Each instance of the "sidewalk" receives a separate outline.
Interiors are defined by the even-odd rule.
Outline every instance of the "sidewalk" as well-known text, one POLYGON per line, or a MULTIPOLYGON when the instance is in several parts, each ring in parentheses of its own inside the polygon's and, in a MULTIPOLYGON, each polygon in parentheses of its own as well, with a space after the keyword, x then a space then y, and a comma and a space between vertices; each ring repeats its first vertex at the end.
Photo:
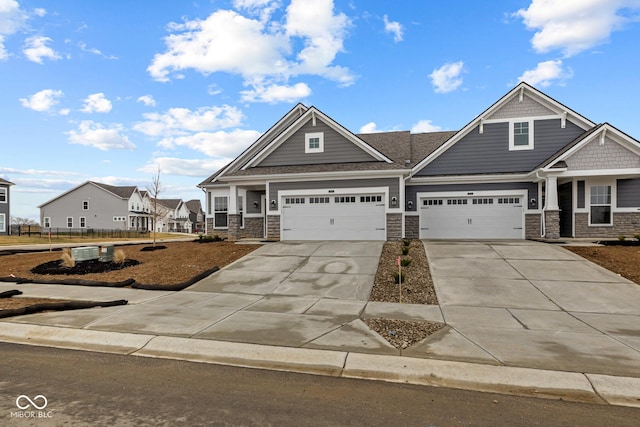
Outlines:
MULTIPOLYGON (((128 299, 128 306, 39 314, 8 319, 0 324, 0 341, 177 359, 347 377, 373 379, 590 402, 640 406, 640 356, 636 336, 620 334, 622 320, 638 320, 634 307, 607 330, 601 321, 599 331, 585 323, 594 319, 576 320, 576 311, 567 311, 562 295, 549 298, 538 281, 528 279, 519 273, 537 262, 562 260, 563 249, 534 242, 464 245, 429 243, 427 249, 441 306, 374 303, 367 301, 383 243, 333 243, 312 242, 296 244, 269 244, 180 293, 176 292, 27 284, 0 284, 0 290, 21 289, 25 296, 57 298, 105 300, 128 299), (447 322, 448 328, 401 353, 361 321, 369 316, 447 322), (464 275, 478 276, 478 271, 491 272, 490 282, 483 283, 464 275), (593 353, 603 353, 598 362, 593 364, 593 353), (460 258, 467 259, 461 269, 460 258)), ((640 308, 640 298, 624 280, 577 257, 565 259, 574 275, 581 267, 611 284, 628 290, 621 300, 609 301, 609 309, 617 310, 614 303, 640 308)), ((640 323, 625 324, 630 331, 640 323)))

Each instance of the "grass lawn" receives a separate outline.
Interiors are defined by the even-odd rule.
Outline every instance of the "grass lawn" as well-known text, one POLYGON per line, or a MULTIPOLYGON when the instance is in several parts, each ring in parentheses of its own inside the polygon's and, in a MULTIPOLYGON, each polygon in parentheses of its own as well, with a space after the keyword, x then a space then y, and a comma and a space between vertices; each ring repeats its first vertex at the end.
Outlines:
MULTIPOLYGON (((52 236, 51 241, 52 244, 65 243, 81 243, 107 241, 129 241, 150 240, 154 238, 152 233, 148 235, 143 235, 140 237, 112 238, 106 237, 97 237, 95 238, 74 236, 70 237, 62 235, 58 236, 52 236)), ((49 239, 46 235, 42 237, 35 235, 30 236, 25 235, 19 236, 15 235, 5 236, 0 236, 0 246, 30 245, 35 244, 49 244, 49 239)), ((157 241, 182 237, 189 237, 184 234, 162 233, 157 233, 156 237, 157 241)), ((197 234, 192 237, 197 239, 197 234)))

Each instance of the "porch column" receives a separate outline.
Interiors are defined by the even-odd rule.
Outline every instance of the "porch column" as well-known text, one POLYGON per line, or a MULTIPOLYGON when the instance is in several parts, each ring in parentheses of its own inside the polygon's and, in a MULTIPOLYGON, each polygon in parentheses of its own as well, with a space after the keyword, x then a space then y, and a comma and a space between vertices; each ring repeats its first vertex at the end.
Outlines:
POLYGON ((548 176, 546 179, 546 210, 559 210, 558 201, 557 178, 557 176, 548 176))
POLYGON ((546 190, 545 213, 544 211, 545 219, 545 237, 548 239, 560 239, 560 227, 559 210, 558 199, 557 180, 557 176, 548 176, 546 179, 546 190))

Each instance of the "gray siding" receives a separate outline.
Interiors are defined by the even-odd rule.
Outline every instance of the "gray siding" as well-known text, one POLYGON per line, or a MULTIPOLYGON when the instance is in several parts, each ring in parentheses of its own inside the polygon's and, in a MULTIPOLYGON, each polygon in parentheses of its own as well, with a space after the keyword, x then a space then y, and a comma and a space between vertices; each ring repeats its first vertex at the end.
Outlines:
POLYGON ((617 180, 617 207, 624 208, 633 208, 640 207, 640 177, 635 179, 621 179, 617 180))
POLYGON ((298 131, 285 141, 257 166, 279 166, 313 164, 364 162, 376 161, 376 159, 346 139, 337 132, 317 118, 315 128, 310 121, 302 126, 298 131), (305 153, 305 133, 324 132, 324 153, 305 153))
POLYGON ((0 229, 0 235, 5 235, 9 234, 9 231, 11 226, 10 219, 10 189, 8 185, 4 185, 0 184, 0 188, 6 189, 6 203, 0 201, 0 214, 4 214, 5 218, 4 219, 5 226, 4 230, 0 229))
POLYGON ((405 203, 412 200, 413 204, 411 209, 405 206, 406 211, 417 211, 417 192, 454 192, 463 191, 467 192, 480 191, 520 190, 528 190, 528 199, 527 203, 529 209, 536 209, 538 206, 538 187, 537 183, 527 182, 514 182, 512 183, 488 183, 466 184, 451 184, 429 185, 407 185, 405 203), (535 199, 535 204, 531 203, 531 199, 535 199))
POLYGON ((261 205, 260 207, 261 199, 261 195, 266 193, 263 191, 254 191, 248 190, 246 193, 246 212, 249 214, 257 214, 261 213, 261 205), (258 201, 257 202, 257 206, 254 206, 254 202, 258 201))
POLYGON ((560 125, 560 119, 540 120, 534 122, 534 150, 527 150, 509 151, 509 122, 486 124, 482 135, 477 127, 423 169, 415 175, 420 176, 453 175, 522 172, 529 172, 534 168, 584 132, 581 128, 568 121, 564 130, 560 125))
POLYGON ((86 228, 107 229, 127 229, 129 224, 119 221, 114 223, 113 218, 115 216, 128 218, 128 200, 121 199, 89 183, 87 183, 49 203, 41 208, 41 223, 44 227, 44 217, 51 217, 51 228, 67 228, 66 217, 73 217, 73 228, 80 228, 79 217, 86 217, 86 228), (81 204, 85 200, 89 200, 89 210, 83 210, 81 204))
POLYGON ((577 181, 577 208, 584 208, 585 206, 585 181, 583 180, 579 180, 581 181, 577 181))
POLYGON ((306 181, 295 182, 269 183, 269 210, 277 210, 277 205, 275 207, 270 204, 270 200, 276 200, 277 204, 281 202, 277 198, 278 191, 287 190, 303 190, 326 189, 365 188, 363 187, 388 187, 389 196, 388 205, 390 208, 395 207, 401 207, 398 202, 398 206, 391 206, 391 198, 395 197, 400 201, 399 186, 399 178, 382 178, 378 179, 354 180, 318 181, 304 182, 306 181))

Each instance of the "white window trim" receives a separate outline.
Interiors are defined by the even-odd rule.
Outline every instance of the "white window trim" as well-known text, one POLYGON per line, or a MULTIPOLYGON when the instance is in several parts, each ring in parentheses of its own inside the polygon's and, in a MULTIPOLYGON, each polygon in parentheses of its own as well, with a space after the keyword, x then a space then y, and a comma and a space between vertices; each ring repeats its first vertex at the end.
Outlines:
POLYGON ((517 119, 509 120, 509 151, 532 150, 534 149, 534 119, 528 119, 521 118, 517 119), (528 123, 529 135, 528 133, 529 141, 528 145, 515 145, 514 140, 515 140, 514 133, 514 123, 524 123, 528 123))
POLYGON ((66 228, 73 228, 73 217, 66 217, 66 228), (72 225, 69 225, 70 224, 72 225))
POLYGON ((320 153, 324 152, 324 136, 323 132, 317 132, 313 133, 305 133, 305 153, 320 153), (310 148, 309 143, 312 138, 319 138, 319 148, 310 148))
POLYGON ((79 217, 79 227, 82 228, 87 228, 86 225, 86 217, 79 217))
POLYGON ((89 206, 90 206, 89 200, 83 200, 82 203, 82 210, 89 210, 89 206), (85 206, 85 202, 86 204, 86 209, 85 206))
MULTIPOLYGON (((587 181, 585 184, 586 189, 585 190, 585 204, 586 210, 588 214, 588 227, 612 227, 614 218, 614 208, 617 204, 616 186, 615 183, 608 180, 598 180, 596 181, 587 181), (592 203, 591 202, 591 188, 595 186, 610 186, 610 223, 606 224, 597 224, 592 223, 591 212, 592 203)), ((605 205, 593 205, 596 206, 607 206, 605 205)))
POLYGON ((0 232, 6 232, 6 216, 4 213, 0 213, 0 219, 2 219, 1 223, 2 227, 0 228, 0 232))
POLYGON ((8 193, 7 188, 0 188, 0 193, 4 193, 4 200, 0 200, 0 203, 5 203, 6 205, 8 198, 8 193))
POLYGON ((45 228, 51 228, 51 217, 44 217, 43 222, 44 229, 45 228))
POLYGON ((227 195, 214 195, 212 200, 213 204, 212 209, 213 207, 213 225, 214 229, 219 230, 224 230, 228 229, 228 223, 229 201, 230 197, 227 195), (220 227, 216 226, 215 221, 215 216, 217 212, 221 212, 219 213, 225 212, 227 216, 227 226, 225 227, 220 227), (219 210, 221 211, 216 210, 215 205, 215 199, 218 198, 226 198, 227 200, 227 207, 226 211, 225 211, 219 210))

